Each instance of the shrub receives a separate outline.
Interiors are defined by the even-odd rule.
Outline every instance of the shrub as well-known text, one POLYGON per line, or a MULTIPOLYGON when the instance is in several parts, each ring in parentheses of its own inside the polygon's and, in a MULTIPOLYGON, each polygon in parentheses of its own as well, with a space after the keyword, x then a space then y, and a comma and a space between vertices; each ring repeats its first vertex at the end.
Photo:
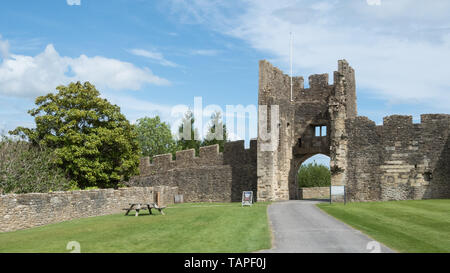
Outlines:
POLYGON ((0 143, 0 192, 7 193, 22 193, 39 192, 60 191, 69 189, 74 186, 65 176, 63 170, 57 167, 54 161, 55 156, 51 150, 47 148, 36 146, 24 141, 16 141, 2 136, 0 143))
POLYGON ((323 187, 331 185, 331 175, 330 171, 327 167, 323 165, 319 165, 315 163, 310 163, 306 165, 303 165, 299 168, 298 177, 297 176, 299 187, 323 187))

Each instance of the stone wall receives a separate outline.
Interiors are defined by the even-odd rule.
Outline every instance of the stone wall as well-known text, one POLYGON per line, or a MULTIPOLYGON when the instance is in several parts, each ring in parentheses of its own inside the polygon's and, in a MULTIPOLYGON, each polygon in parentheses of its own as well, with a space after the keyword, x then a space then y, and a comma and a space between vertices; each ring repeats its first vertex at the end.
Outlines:
MULTIPOLYGON (((259 67, 258 120, 258 140, 257 157, 258 201, 273 201, 299 198, 297 189, 296 176, 299 166, 310 157, 319 153, 330 156, 331 186, 347 186, 347 201, 424 199, 428 198, 450 198, 450 142, 449 138, 450 122, 450 115, 440 114, 421 115, 421 124, 413 124, 411 116, 392 116, 384 118, 384 124, 379 126, 365 117, 357 117, 355 71, 344 59, 338 63, 338 70, 334 72, 333 85, 329 84, 328 74, 310 75, 309 80, 309 88, 304 88, 304 77, 292 77, 292 94, 291 93, 291 77, 266 61, 260 61, 259 67), (313 130, 318 126, 327 126, 326 135, 316 135, 313 130), (275 142, 266 136, 268 131, 275 134, 275 142), (279 119, 274 115, 273 109, 279 109, 279 119), (274 149, 266 149, 274 144, 274 149)), ((332 201, 344 201, 344 195, 331 196, 332 201)))
POLYGON ((413 124, 411 116, 403 116, 395 115, 384 118, 383 125, 378 126, 372 121, 365 117, 357 117, 346 121, 348 136, 347 192, 348 201, 402 200, 413 199, 444 198, 450 198, 450 115, 436 114, 423 114, 421 118, 421 123, 413 124))
MULTIPOLYGON (((352 201, 419 199, 426 198, 450 198, 450 139, 450 115, 436 114, 422 115, 421 124, 413 124, 411 116, 395 116, 385 117, 383 125, 378 126, 367 118, 357 116, 355 70, 344 60, 338 61, 338 67, 333 76, 333 83, 329 84, 329 74, 318 74, 309 76, 309 86, 305 88, 303 77, 293 77, 291 94, 291 77, 264 60, 259 62, 258 119, 258 141, 251 141, 250 149, 245 150, 243 141, 226 143, 224 153, 219 153, 217 145, 201 148, 199 157, 195 157, 195 150, 179 151, 174 161, 171 154, 156 156, 151 165, 147 157, 141 160, 141 175, 132 179, 129 185, 140 186, 166 185, 178 187, 186 202, 211 201, 240 201, 242 190, 253 190, 259 201, 272 201, 299 199, 296 177, 300 165, 313 155, 322 154, 330 156, 331 186, 346 186, 347 200, 352 201), (326 126, 325 135, 316 135, 315 128, 326 126)), ((342 195, 331 196, 332 201, 345 201, 342 195)))
POLYGON ((156 192, 160 192, 160 202, 164 205, 170 204, 174 202, 174 195, 177 194, 177 188, 164 186, 162 187, 143 187, 121 188, 117 190, 111 189, 86 190, 78 191, 43 193, 15 194, 0 195, 0 232, 17 230, 80 218, 104 215, 124 212, 120 209, 129 207, 129 203, 138 202, 154 202, 156 192))
MULTIPOLYGON (((338 71, 334 72, 333 84, 329 85, 329 74, 318 74, 309 76, 309 87, 305 89, 303 77, 292 77, 292 97, 291 93, 291 77, 266 61, 259 61, 259 88, 258 99, 259 111, 258 126, 259 130, 258 135, 257 168, 258 174, 258 201, 271 201, 297 199, 297 190, 296 176, 299 166, 308 158, 319 153, 330 156, 332 166, 340 167, 346 164, 346 142, 342 137, 345 132, 345 118, 357 116, 354 71, 344 59, 338 62, 338 71), (272 142, 261 135, 261 130, 275 132, 276 143, 272 142), (326 135, 315 136, 315 130, 316 126, 326 126, 326 135), (279 110, 279 120, 273 123, 272 112, 277 106, 279 110), (272 150, 266 148, 268 144, 276 144, 272 150), (264 112, 267 107, 267 112, 268 118, 264 112)), ((332 185, 343 185, 345 181, 345 173, 338 173, 332 176, 332 185)))
POLYGON ((299 191, 299 198, 302 199, 329 199, 330 197, 330 187, 310 187, 306 188, 300 188, 299 191))
POLYGON ((148 157, 141 159, 140 170, 140 175, 132 178, 127 184, 131 186, 157 186, 164 185, 177 187, 180 195, 182 194, 185 202, 232 202, 241 201, 242 191, 252 190, 256 194, 257 189, 256 166, 256 140, 250 140, 250 149, 245 149, 244 141, 226 142, 224 148, 224 152, 220 154, 218 145, 213 145, 200 148, 198 157, 195 156, 195 149, 180 151, 176 152, 176 159, 172 161, 172 155, 168 154, 155 156, 151 165, 148 157))

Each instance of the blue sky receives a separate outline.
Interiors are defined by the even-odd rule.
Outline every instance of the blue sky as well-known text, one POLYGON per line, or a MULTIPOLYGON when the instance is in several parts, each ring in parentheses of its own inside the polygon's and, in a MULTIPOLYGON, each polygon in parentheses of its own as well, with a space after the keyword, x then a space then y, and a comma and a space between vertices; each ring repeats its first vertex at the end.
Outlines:
MULTIPOLYGON (((25 111, 32 108, 35 97, 54 91, 55 86, 77 80, 84 81, 88 80, 95 84, 104 97, 117 104, 131 121, 141 117, 159 115, 175 128, 177 119, 171 113, 172 106, 182 104, 193 106, 194 97, 202 97, 204 105, 215 104, 225 109, 226 105, 257 105, 258 60, 266 59, 285 71, 289 72, 289 32, 293 32, 294 74, 306 76, 316 73, 330 73, 330 83, 339 59, 346 59, 356 69, 358 112, 381 125, 383 117, 392 114, 412 114, 416 123, 420 121, 420 113, 450 113, 450 1, 440 0, 427 1, 411 0, 285 0, 271 1, 253 0, 231 1, 197 0, 188 1, 178 0, 151 1, 137 0, 58 0, 32 1, 18 0, 2 2, 0 12, 0 130, 10 130, 19 125, 33 127, 33 121, 25 111)), ((253 126, 247 136, 256 137, 256 131, 253 126)))

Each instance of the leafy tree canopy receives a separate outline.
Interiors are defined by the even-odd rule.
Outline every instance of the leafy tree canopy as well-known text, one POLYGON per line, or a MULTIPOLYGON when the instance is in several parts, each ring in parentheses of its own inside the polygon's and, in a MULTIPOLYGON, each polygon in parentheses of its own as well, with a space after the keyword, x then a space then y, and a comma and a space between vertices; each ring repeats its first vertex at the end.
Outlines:
POLYGON ((156 155, 170 153, 176 153, 177 147, 175 140, 173 139, 170 127, 167 123, 161 121, 159 116, 153 117, 155 118, 145 117, 137 120, 136 125, 137 138, 140 145, 143 156, 148 156, 151 158, 156 155))
POLYGON ((27 112, 35 118, 36 128, 32 129, 19 127, 9 133, 15 135, 19 135, 34 143, 54 149, 56 163, 64 169, 72 180, 76 181, 80 188, 95 186, 102 187, 116 187, 120 180, 126 180, 131 176, 137 174, 139 159, 139 147, 134 128, 120 111, 119 106, 110 104, 106 99, 102 99, 94 86, 88 82, 82 84, 79 82, 57 87, 58 93, 51 93, 37 98, 35 103, 38 107, 27 112))
POLYGON ((319 165, 316 162, 303 165, 300 166, 297 178, 298 179, 299 187, 321 187, 330 186, 331 182, 331 175, 330 171, 327 167, 323 165, 319 165))

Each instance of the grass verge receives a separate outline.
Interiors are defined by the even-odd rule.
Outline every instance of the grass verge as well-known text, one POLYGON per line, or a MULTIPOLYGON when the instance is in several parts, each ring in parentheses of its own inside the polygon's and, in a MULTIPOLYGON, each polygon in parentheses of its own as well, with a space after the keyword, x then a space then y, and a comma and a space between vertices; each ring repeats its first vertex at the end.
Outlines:
POLYGON ((267 203, 258 202, 251 207, 241 207, 241 203, 231 203, 221 204, 215 203, 177 204, 165 209, 166 215, 161 215, 156 211, 152 216, 143 211, 139 217, 131 216, 126 216, 118 214, 80 219, 23 230, 12 232, 0 233, 0 252, 70 252, 65 247, 70 240, 80 242, 81 252, 159 252, 168 253, 185 252, 189 253, 204 252, 226 252, 239 253, 250 252, 271 247, 271 239, 267 216, 267 203))
POLYGON ((402 252, 420 253, 427 252, 450 252, 450 199, 443 200, 418 200, 379 202, 356 203, 348 203, 345 205, 341 203, 336 203, 330 204, 326 203, 318 204, 318 207, 338 219, 363 232, 376 240, 397 251, 402 252))

